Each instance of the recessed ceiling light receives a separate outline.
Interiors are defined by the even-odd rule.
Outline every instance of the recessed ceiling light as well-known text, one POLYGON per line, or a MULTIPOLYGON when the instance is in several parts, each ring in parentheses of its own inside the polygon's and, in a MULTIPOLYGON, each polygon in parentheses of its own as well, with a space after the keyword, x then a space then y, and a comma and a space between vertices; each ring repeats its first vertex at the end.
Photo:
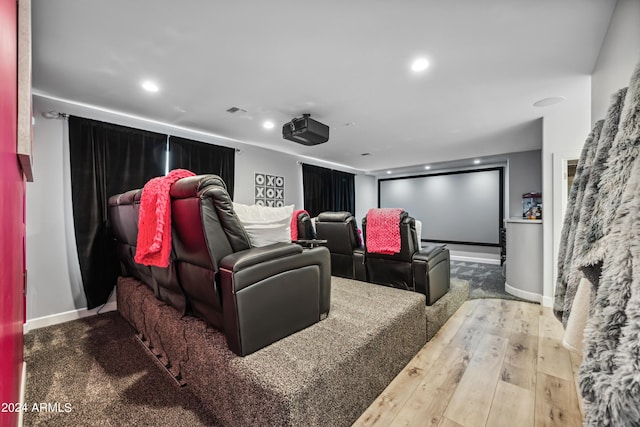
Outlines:
POLYGON ((389 170, 385 172, 388 174, 391 174, 393 172, 389 170))
POLYGON ((429 67, 429 63, 427 59, 423 58, 418 58, 412 63, 411 67, 414 72, 419 72, 423 71, 429 67))
POLYGON ((554 105, 564 101, 567 99, 563 96, 558 96, 556 97, 550 97, 546 98, 536 101, 533 105, 536 107, 544 107, 554 105))
POLYGON ((159 91, 159 87, 154 83, 150 81, 145 81, 142 83, 142 87, 146 90, 150 92, 157 92, 159 91))
POLYGON ((480 164, 481 162, 481 160, 479 159, 475 159, 473 163, 476 164, 480 164))
POLYGON ((270 129, 274 128, 275 125, 273 121, 268 120, 263 123, 263 127, 266 129, 270 129))
POLYGON ((431 169, 431 166, 428 165, 423 168, 427 170, 431 169))

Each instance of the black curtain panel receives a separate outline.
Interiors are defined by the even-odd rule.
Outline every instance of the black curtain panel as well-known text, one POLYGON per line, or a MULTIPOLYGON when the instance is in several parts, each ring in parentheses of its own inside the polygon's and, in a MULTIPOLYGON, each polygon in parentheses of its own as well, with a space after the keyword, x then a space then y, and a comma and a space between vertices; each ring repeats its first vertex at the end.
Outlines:
POLYGON ((191 140, 173 136, 169 136, 169 167, 171 170, 180 168, 189 170, 193 172, 197 175, 204 174, 214 174, 220 176, 226 185, 229 194, 233 199, 234 189, 235 159, 235 149, 191 140))
POLYGON ((325 211, 332 211, 334 204, 332 186, 332 179, 331 170, 326 168, 306 164, 302 164, 303 178, 304 208, 312 218, 325 211))
POLYGON ((108 221, 107 208, 108 197, 133 189, 142 188, 150 178, 165 175, 166 135, 70 116, 68 120, 73 211, 76 241, 83 284, 89 310, 107 302, 120 270, 108 221))
POLYGON ((350 173, 334 170, 333 169, 332 174, 334 206, 334 211, 347 211, 355 215, 355 190, 354 175, 350 173))
POLYGON ((312 217, 317 216, 319 213, 327 211, 348 211, 355 215, 355 192, 354 175, 349 173, 334 170, 312 165, 302 164, 303 176, 304 200, 304 207, 312 217))

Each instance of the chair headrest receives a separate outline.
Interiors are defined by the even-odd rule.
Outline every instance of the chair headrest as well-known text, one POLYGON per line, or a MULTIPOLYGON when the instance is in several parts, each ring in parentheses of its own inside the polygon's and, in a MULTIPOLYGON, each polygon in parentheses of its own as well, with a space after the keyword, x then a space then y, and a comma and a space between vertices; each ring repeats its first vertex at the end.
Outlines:
POLYGON ((134 189, 136 190, 131 190, 124 193, 111 196, 108 200, 108 206, 113 207, 123 205, 133 205, 136 200, 139 200, 142 191, 139 189, 134 189))
POLYGON ((197 196, 202 189, 211 185, 222 187, 226 193, 226 186, 221 177, 211 174, 209 175, 199 175, 178 179, 171 187, 170 192, 170 196, 175 199, 179 199, 193 197, 197 196))
POLYGON ((351 213, 344 211, 339 212, 323 212, 319 214, 316 221, 323 222, 345 222, 350 221, 353 217, 351 213))
MULTIPOLYGON (((413 218, 409 216, 408 212, 404 210, 402 210, 399 215, 399 222, 400 224, 409 220, 409 221, 413 220, 413 218)), ((370 213, 377 213, 386 210, 388 210, 388 208, 373 208, 368 211, 367 215, 363 218, 363 225, 366 225, 367 221, 367 217, 368 217, 370 213)))

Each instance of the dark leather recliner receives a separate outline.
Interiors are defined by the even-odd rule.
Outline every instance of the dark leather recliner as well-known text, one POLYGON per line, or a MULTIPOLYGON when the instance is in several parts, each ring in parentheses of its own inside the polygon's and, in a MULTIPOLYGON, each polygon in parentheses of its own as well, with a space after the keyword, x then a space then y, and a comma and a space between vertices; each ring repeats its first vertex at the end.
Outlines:
POLYGON ((172 250, 169 266, 165 268, 141 265, 134 261, 136 250, 138 231, 138 220, 142 190, 138 188, 119 195, 111 196, 108 201, 108 213, 112 231, 116 241, 117 249, 122 268, 123 274, 134 277, 146 284, 153 290, 156 297, 174 307, 183 315, 188 310, 186 297, 178 281, 174 263, 175 254, 172 250))
MULTIPOLYGON (((330 308, 330 256, 328 250, 322 247, 304 250, 301 246, 290 243, 280 243, 258 248, 251 248, 248 236, 233 209, 232 203, 222 179, 214 175, 202 175, 178 180, 171 187, 173 265, 191 311, 225 333, 230 349, 239 355, 244 356, 315 323, 326 317, 330 308)), ((122 221, 123 211, 112 217, 112 222, 122 221)), ((130 252, 120 248, 120 256, 128 257, 130 252)), ((121 248, 131 247, 130 241, 120 243, 121 248)), ((123 263, 126 267, 131 262, 126 258, 123 263)))
POLYGON ((299 212, 297 218, 298 240, 313 240, 317 239, 316 232, 311 218, 307 212, 299 212))
MULTIPOLYGON (((449 250, 439 245, 429 244, 419 249, 417 234, 415 228, 415 220, 404 210, 399 219, 401 246, 401 252, 391 255, 370 252, 366 249, 366 263, 368 278, 370 282, 418 292, 426 295, 426 305, 432 305, 449 290, 450 282, 450 261, 449 250)), ((367 220, 366 216, 363 220, 363 233, 366 243, 367 235, 367 220)))
POLYGON ((331 254, 331 267, 332 275, 347 278, 366 281, 366 270, 364 260, 364 252, 357 226, 357 222, 350 212, 323 212, 318 215, 315 222, 317 239, 327 241, 326 246, 329 250, 331 254))

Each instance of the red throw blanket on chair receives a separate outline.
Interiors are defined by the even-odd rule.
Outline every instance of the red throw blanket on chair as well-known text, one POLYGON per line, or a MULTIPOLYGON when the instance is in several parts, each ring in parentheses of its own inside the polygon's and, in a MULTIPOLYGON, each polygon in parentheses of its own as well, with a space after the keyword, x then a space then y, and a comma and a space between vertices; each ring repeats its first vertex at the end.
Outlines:
POLYGON ((171 170, 167 176, 153 178, 146 183, 141 196, 136 253, 134 258, 137 263, 149 266, 168 267, 171 249, 171 204, 169 192, 172 184, 179 179, 196 175, 192 172, 184 169, 171 170))
POLYGON ((391 255, 400 252, 401 248, 400 228, 399 224, 400 216, 404 209, 397 208, 385 208, 381 209, 370 209, 367 214, 366 233, 366 244, 368 252, 391 255))
POLYGON ((309 215, 307 211, 305 210, 297 210, 293 212, 291 222, 290 228, 291 240, 293 241, 298 240, 298 215, 302 213, 307 213, 305 214, 309 215))

